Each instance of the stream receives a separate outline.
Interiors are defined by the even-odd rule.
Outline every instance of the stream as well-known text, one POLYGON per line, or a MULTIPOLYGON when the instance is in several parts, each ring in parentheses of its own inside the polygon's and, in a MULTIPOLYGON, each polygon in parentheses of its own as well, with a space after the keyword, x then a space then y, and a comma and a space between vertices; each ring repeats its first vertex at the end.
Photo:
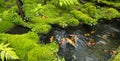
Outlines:
MULTIPOLYGON (((118 22, 114 20, 115 21, 101 21, 98 25, 94 26, 90 26, 84 25, 76 27, 69 27, 65 29, 57 27, 54 27, 50 33, 46 34, 42 34, 42 37, 40 33, 39 35, 41 36, 40 39, 41 40, 42 40, 47 43, 50 42, 48 41, 51 36, 55 37, 54 38, 54 40, 56 40, 59 45, 59 49, 58 54, 59 55, 65 58, 65 61, 106 61, 111 58, 111 56, 117 53, 115 50, 116 50, 116 49, 120 44, 120 26, 119 28, 120 22, 118 22), (71 43, 69 43, 71 42, 66 40, 70 40, 72 39, 75 41, 71 43), (73 37, 74 36, 76 37, 73 37)), ((19 26, 15 26, 15 27, 6 32, 6 33, 15 34, 21 34, 26 33, 31 30, 24 27, 19 26)), ((39 41, 40 43, 42 42, 40 41, 39 41)))
POLYGON ((105 22, 96 26, 92 26, 92 27, 84 25, 77 28, 78 29, 74 28, 62 29, 58 28, 54 29, 53 34, 53 35, 58 43, 60 47, 59 46, 59 50, 58 54, 63 57, 64 57, 66 61, 106 61, 111 58, 111 56, 117 53, 116 51, 115 51, 117 47, 118 47, 120 43, 120 39, 118 38, 120 38, 119 33, 120 35, 120 26, 119 28, 120 23, 118 22, 113 21, 109 22, 105 22), (71 35, 76 35, 76 42, 72 44, 67 42, 65 38, 71 38, 71 35), (64 40, 66 41, 63 41, 64 40), (63 44, 60 44, 61 43, 63 44))

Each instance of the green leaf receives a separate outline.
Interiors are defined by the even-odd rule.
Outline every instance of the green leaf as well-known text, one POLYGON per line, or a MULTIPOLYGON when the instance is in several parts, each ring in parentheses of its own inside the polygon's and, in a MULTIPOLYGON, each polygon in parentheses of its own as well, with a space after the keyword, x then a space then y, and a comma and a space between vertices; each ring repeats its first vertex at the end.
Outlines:
POLYGON ((7 52, 3 51, 0 53, 2 61, 4 61, 5 55, 5 53, 7 52))
POLYGON ((5 44, 3 43, 1 43, 0 46, 1 47, 5 44))
POLYGON ((1 50, 0 54, 2 61, 4 61, 4 59, 8 60, 9 59, 19 59, 19 58, 13 50, 12 52, 13 48, 8 47, 9 43, 7 44, 1 43, 0 46, 0 50, 1 50))
POLYGON ((19 58, 14 51, 7 51, 6 54, 5 58, 6 56, 6 59, 19 59, 19 58))
POLYGON ((61 0, 59 0, 60 7, 61 6, 63 5, 63 1, 61 0))
POLYGON ((73 4, 74 4, 73 0, 69 0, 70 3, 73 4))
POLYGON ((63 4, 67 6, 75 4, 79 4, 77 0, 60 0, 59 3, 61 7, 63 4))
POLYGON ((68 1, 70 0, 65 0, 67 4, 67 5, 71 5, 72 4, 68 1))
POLYGON ((14 49, 12 48, 8 47, 3 50, 7 51, 12 51, 14 49))
POLYGON ((9 43, 6 44, 2 46, 5 47, 3 48, 8 47, 9 43))
POLYGON ((62 1, 67 7, 67 4, 65 0, 62 0, 62 1))

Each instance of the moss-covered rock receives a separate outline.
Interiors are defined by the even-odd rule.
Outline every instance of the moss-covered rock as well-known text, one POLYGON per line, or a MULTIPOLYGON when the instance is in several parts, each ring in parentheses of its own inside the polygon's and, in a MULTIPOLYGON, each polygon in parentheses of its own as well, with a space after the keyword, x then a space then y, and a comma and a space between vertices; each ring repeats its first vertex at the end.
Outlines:
POLYGON ((11 22, 9 21, 3 21, 1 18, 0 25, 0 32, 6 32, 7 31, 15 25, 11 22))
POLYGON ((45 34, 49 32, 51 28, 51 26, 50 25, 42 24, 35 24, 35 27, 32 28, 33 33, 34 32, 41 33, 45 33, 45 34))
POLYGON ((97 24, 97 20, 96 20, 92 18, 88 15, 87 15, 82 12, 77 10, 73 10, 71 13, 79 20, 86 24, 91 25, 96 25, 97 24))
POLYGON ((107 0, 101 0, 97 1, 98 3, 103 4, 117 8, 120 8, 120 1, 118 0, 113 1, 107 0))
MULTIPOLYGON (((36 44, 38 40, 38 36, 37 33, 45 33, 45 34, 49 32, 50 29, 51 31, 52 26, 50 25, 56 24, 64 28, 70 26, 78 26, 79 24, 79 22, 81 22, 85 24, 92 25, 97 25, 97 21, 101 19, 111 20, 114 18, 120 18, 120 14, 118 10, 116 9, 120 8, 120 1, 118 0, 112 1, 114 0, 90 0, 92 1, 85 0, 87 1, 83 4, 72 6, 71 7, 67 6, 64 6, 64 8, 62 8, 55 4, 59 3, 53 3, 57 1, 56 0, 52 0, 48 2, 44 5, 40 4, 42 2, 46 0, 21 0, 23 3, 22 9, 25 15, 24 20, 21 18, 18 11, 19 11, 15 3, 17 1, 13 0, 0 0, 0 34, 0 40, 1 40, 0 42, 5 41, 7 41, 15 50, 15 51, 17 54, 21 59, 21 61, 32 61, 47 60, 45 61, 54 60, 56 57, 57 56, 53 54, 54 52, 55 51, 51 49, 53 48, 54 50, 54 47, 56 52, 58 47, 55 43, 54 43, 46 45, 42 44, 38 45, 39 44, 36 44), (25 27, 30 28, 32 32, 31 32, 24 34, 19 35, 3 34, 2 32, 5 32, 14 26, 15 25, 21 25, 25 27), (103 4, 106 6, 99 6, 99 4, 103 4), (66 8, 66 7, 70 9, 63 10, 66 8), (27 22, 23 21, 26 20, 27 22), (47 54, 47 55, 45 54, 46 52, 47 54)), ((119 57, 120 55, 119 53, 114 57, 113 61, 119 61, 119 57)))
MULTIPOLYGON (((48 33, 51 28, 52 28, 51 25, 56 24, 64 28, 70 26, 78 26, 79 24, 79 22, 81 22, 85 24, 92 25, 96 25, 98 20, 101 19, 105 19, 110 20, 114 18, 119 18, 120 16, 120 14, 116 9, 112 8, 96 6, 94 3, 90 2, 88 2, 84 4, 80 4, 79 8, 81 9, 79 10, 74 9, 70 9, 64 10, 59 8, 53 4, 47 3, 49 4, 42 5, 39 3, 37 2, 41 2, 37 0, 31 1, 26 1, 22 0, 23 4, 23 7, 22 8, 25 14, 25 15, 24 19, 28 21, 29 22, 26 22, 20 18, 20 17, 17 12, 18 8, 17 9, 16 5, 9 10, 8 11, 4 11, 2 15, 3 17, 4 18, 0 17, 4 20, 10 21, 10 25, 12 23, 13 25, 13 23, 18 25, 22 25, 22 26, 30 28, 32 31, 37 32, 44 33, 48 33), (70 13, 71 11, 72 13, 72 14, 70 13), (7 18, 5 17, 6 15, 7 17, 7 18), (32 3, 33 2, 35 3, 32 3)), ((6 26, 7 30, 11 27, 6 26)), ((71 7, 71 8, 75 8, 73 7, 75 6, 71 7)), ((5 30, 6 31, 1 31, 3 32, 7 31, 5 30)))
POLYGON ((119 11, 113 8, 104 7, 96 6, 94 6, 96 5, 90 2, 88 3, 87 3, 81 6, 80 11, 81 11, 86 14, 87 14, 91 17, 97 20, 98 21, 100 19, 112 20, 114 18, 119 18, 120 16, 120 15, 119 11))
POLYGON ((58 56, 54 54, 57 54, 58 48, 57 50, 58 46, 55 44, 57 43, 51 43, 46 45, 42 44, 39 46, 32 49, 32 50, 28 52, 28 61, 52 61, 56 59, 57 57, 58 56), (37 52, 36 53, 36 51, 37 51, 37 52), (33 57, 34 57, 34 58, 33 59, 33 57))
POLYGON ((5 34, 1 33, 3 34, 0 34, 0 39, 1 41, 0 42, 4 41, 8 41, 6 42, 10 43, 10 46, 15 49, 16 54, 18 55, 21 61, 34 61, 45 60, 49 61, 57 58, 56 55, 57 54, 53 54, 58 51, 58 45, 56 43, 46 44, 47 45, 43 44, 39 44, 41 45, 37 44, 38 40, 39 39, 37 34, 33 32, 29 32, 29 33, 18 35, 5 34))

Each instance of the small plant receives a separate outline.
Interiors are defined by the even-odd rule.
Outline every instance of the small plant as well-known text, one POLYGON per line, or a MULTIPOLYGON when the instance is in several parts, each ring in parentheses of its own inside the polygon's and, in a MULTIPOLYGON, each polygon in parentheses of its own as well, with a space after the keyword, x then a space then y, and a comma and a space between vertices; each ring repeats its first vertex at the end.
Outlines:
POLYGON ((9 45, 9 43, 6 44, 2 43, 0 45, 0 57, 2 61, 5 61, 6 58, 6 60, 11 59, 19 59, 19 58, 13 50, 13 48, 8 47, 9 45))

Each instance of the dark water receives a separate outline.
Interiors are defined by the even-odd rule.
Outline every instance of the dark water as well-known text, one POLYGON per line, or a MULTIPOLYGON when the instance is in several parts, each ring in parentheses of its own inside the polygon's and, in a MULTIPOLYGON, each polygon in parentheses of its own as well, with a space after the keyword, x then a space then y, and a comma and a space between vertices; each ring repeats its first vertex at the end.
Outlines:
POLYGON ((114 22, 114 21, 109 23, 107 22, 105 22, 96 26, 91 26, 93 27, 87 26, 83 26, 79 27, 76 29, 74 28, 73 30, 72 28, 66 29, 62 29, 56 28, 54 32, 53 33, 53 34, 55 38, 58 43, 62 42, 61 40, 64 38, 68 38, 70 35, 75 34, 76 34, 78 38, 76 44, 75 42, 74 46, 67 42, 63 42, 65 43, 61 45, 60 43, 60 46, 58 54, 63 57, 64 57, 66 61, 106 61, 111 58, 112 55, 116 53, 112 53, 113 50, 114 52, 120 43, 119 39, 120 37, 120 26, 119 28, 120 23, 118 22, 114 22), (88 46, 87 43, 91 40, 93 40, 95 44, 96 45, 92 45, 88 46), (85 34, 89 34, 89 36, 85 36, 85 34), (94 33, 90 33, 93 31, 94 31, 94 33))
POLYGON ((30 31, 30 29, 19 25, 15 25, 15 26, 7 31, 6 32, 6 33, 13 34, 22 34, 26 33, 30 31))

